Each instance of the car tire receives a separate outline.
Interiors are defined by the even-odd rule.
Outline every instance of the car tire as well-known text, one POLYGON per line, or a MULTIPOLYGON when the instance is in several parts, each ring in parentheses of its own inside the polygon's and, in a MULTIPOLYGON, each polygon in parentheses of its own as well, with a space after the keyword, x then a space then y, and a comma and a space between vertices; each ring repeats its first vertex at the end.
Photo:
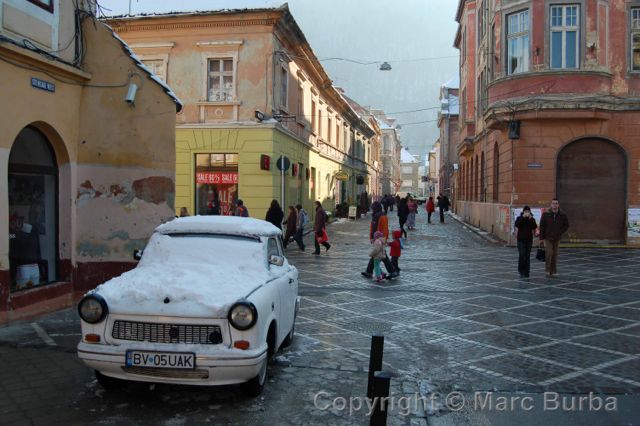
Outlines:
POLYGON ((282 348, 286 348, 290 346, 292 343, 294 338, 295 326, 295 322, 296 318, 294 316, 294 320, 290 331, 288 335, 286 336, 281 345, 282 348))
POLYGON ((99 384, 106 390, 116 390, 121 388, 127 383, 123 380, 118 379, 108 376, 104 375, 96 370, 95 372, 95 376, 99 384))
POLYGON ((246 396, 251 397, 257 397, 263 392, 266 381, 267 374, 267 369, 268 359, 265 358, 261 366, 258 374, 254 378, 243 384, 243 392, 246 396))

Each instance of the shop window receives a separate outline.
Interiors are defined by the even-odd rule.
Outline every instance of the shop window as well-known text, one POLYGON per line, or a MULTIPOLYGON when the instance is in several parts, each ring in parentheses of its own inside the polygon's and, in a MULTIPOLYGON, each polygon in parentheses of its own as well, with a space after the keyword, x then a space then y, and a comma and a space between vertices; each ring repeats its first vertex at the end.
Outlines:
POLYGON ((12 147, 9 159, 8 188, 9 202, 9 255, 12 292, 56 281, 58 272, 57 233, 57 167, 52 149, 44 136, 34 128, 28 127, 20 132, 12 147))
POLYGON ((196 201, 195 212, 199 215, 232 215, 234 203, 238 198, 238 187, 239 183, 238 170, 238 166, 239 158, 237 153, 202 153, 196 155, 196 174, 195 178, 196 190, 196 201))

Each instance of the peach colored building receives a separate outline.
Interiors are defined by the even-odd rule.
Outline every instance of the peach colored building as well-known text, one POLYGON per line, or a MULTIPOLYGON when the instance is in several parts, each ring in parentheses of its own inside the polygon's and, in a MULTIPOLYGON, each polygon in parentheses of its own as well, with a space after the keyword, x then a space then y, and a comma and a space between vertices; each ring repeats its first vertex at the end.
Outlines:
POLYGON ((184 111, 177 116, 176 143, 176 209, 186 207, 191 214, 208 214, 216 208, 223 214, 229 214, 236 200, 241 198, 253 217, 263 218, 272 198, 287 206, 301 203, 311 214, 313 201, 320 200, 329 211, 338 203, 357 200, 362 192, 369 189, 368 168, 370 141, 375 135, 374 129, 352 109, 332 83, 286 6, 276 8, 166 14, 151 16, 115 17, 106 20, 133 48, 140 59, 162 75, 185 103, 184 111), (284 174, 275 165, 280 157, 286 157, 291 165, 284 174))
POLYGON ((75 2, 2 0, 0 4, 0 90, 4 100, 0 109, 0 173, 3 177, 0 187, 0 222, 6 225, 0 229, 0 322, 71 304, 75 292, 83 292, 133 266, 132 250, 143 246, 155 227, 174 216, 175 142, 175 116, 181 105, 169 88, 155 81, 110 29, 95 20, 93 2, 75 2), (80 26, 76 29, 76 17, 80 18, 80 26))
POLYGON ((457 213, 467 221, 513 243, 513 217, 523 205, 530 205, 538 215, 556 196, 569 217, 570 227, 566 242, 635 246, 640 245, 640 147, 637 142, 640 131, 640 2, 623 0, 556 0, 552 1, 460 0, 456 19, 460 26, 454 43, 460 50, 460 133, 458 145, 459 163, 457 213))

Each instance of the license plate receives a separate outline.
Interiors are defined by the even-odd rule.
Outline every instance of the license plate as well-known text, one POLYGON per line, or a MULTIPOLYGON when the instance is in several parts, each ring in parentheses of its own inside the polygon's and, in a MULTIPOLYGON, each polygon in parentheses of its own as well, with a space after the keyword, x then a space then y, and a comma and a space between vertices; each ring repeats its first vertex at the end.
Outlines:
POLYGON ((149 367, 160 368, 183 369, 195 369, 195 353, 160 352, 129 350, 126 353, 126 366, 131 367, 149 367))

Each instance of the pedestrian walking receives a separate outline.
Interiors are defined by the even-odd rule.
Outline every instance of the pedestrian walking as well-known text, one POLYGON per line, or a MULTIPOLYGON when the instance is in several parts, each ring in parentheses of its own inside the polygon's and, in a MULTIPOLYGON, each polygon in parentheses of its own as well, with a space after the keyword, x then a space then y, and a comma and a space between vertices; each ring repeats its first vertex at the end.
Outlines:
POLYGON ((313 254, 318 255, 320 254, 320 243, 324 246, 327 252, 331 247, 326 230, 326 225, 328 221, 328 217, 320 202, 315 200, 316 212, 314 230, 315 236, 314 240, 315 250, 313 254))
POLYGON ((515 227, 517 230, 517 245, 519 254, 518 267, 520 278, 529 278, 530 272, 530 258, 534 234, 537 227, 536 221, 532 214, 529 206, 524 206, 522 213, 516 218, 515 227))
POLYGON ((237 199, 235 203, 236 205, 236 209, 235 207, 233 216, 248 217, 249 217, 249 213, 248 210, 241 199, 237 199))
POLYGON ((385 194, 380 201, 382 206, 384 209, 384 213, 387 214, 390 204, 390 199, 388 194, 385 194))
POLYGON ((433 213, 435 210, 435 204, 433 198, 433 196, 430 196, 426 204, 426 209, 428 217, 428 224, 431 224, 431 217, 433 213))
POLYGON ((369 255, 373 261, 374 267, 374 277, 377 282, 381 282, 386 277, 380 266, 381 261, 386 257, 385 244, 384 234, 377 230, 374 234, 374 240, 369 255))
POLYGON ((418 205, 416 201, 412 198, 410 196, 408 199, 408 205, 409 213, 407 221, 407 225, 409 230, 414 230, 415 228, 416 217, 418 210, 418 205))
POLYGON ((187 207, 181 207, 180 212, 180 217, 186 217, 190 216, 188 211, 187 207))
POLYGON ((552 277, 557 274, 557 264, 558 246, 563 234, 569 229, 569 224, 567 215, 559 209, 560 203, 556 197, 551 202, 551 206, 549 210, 545 211, 542 215, 540 223, 540 244, 546 249, 545 268, 548 277, 552 277))
POLYGON ((305 251, 305 247, 303 239, 305 226, 307 225, 309 221, 307 212, 303 208, 301 204, 297 204, 296 207, 297 212, 296 221, 296 231, 294 237, 294 239, 298 245, 301 251, 305 251))
POLYGON ((394 196, 396 197, 390 195, 390 211, 393 211, 394 207, 395 206, 399 205, 400 199, 399 195, 394 196))
POLYGON ((447 197, 441 193, 440 194, 437 198, 437 205, 439 209, 440 219, 440 223, 444 223, 444 212, 448 211, 450 204, 448 197, 447 197))
POLYGON ((292 206, 288 206, 288 214, 287 218, 283 223, 286 227, 283 243, 285 250, 291 238, 296 234, 297 228, 296 229, 297 223, 297 214, 296 209, 292 206))
MULTIPOLYGON (((389 234, 388 221, 388 217, 383 211, 382 204, 379 202, 375 202, 371 204, 372 216, 370 224, 370 230, 369 234, 371 243, 373 243, 375 232, 382 232, 382 233, 386 242, 389 234)), ((388 273, 386 277, 390 279, 398 275, 394 268, 389 258, 385 255, 384 259, 382 259, 388 273)), ((371 278, 374 268, 374 263, 371 257, 367 266, 366 271, 360 273, 367 278, 371 278)))
POLYGON ((397 213, 399 220, 399 224, 402 234, 406 239, 407 235, 406 230, 403 228, 406 223, 409 215, 409 209, 406 197, 399 200, 397 208, 397 213))
POLYGON ((279 229, 282 229, 282 224, 284 216, 284 213, 277 200, 273 199, 265 216, 265 220, 271 223, 279 229))
POLYGON ((393 241, 389 242, 391 261, 393 266, 397 274, 399 274, 401 270, 398 263, 401 252, 404 246, 401 236, 402 235, 400 230, 396 230, 392 232, 393 241))

